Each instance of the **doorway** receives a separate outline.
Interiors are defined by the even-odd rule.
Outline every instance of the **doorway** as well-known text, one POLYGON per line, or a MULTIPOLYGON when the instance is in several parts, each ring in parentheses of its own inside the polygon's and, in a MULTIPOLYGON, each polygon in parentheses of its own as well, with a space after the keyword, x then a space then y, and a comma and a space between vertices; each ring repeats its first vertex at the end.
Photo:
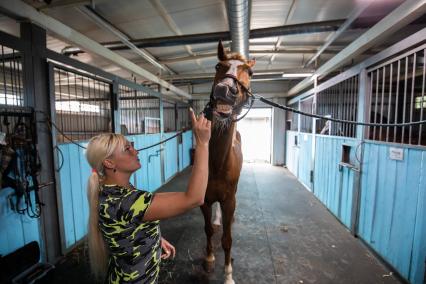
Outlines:
MULTIPOLYGON (((271 162, 271 132, 272 121, 271 117, 272 113, 272 108, 254 108, 249 111, 246 117, 237 123, 237 128, 241 135, 242 143, 242 149, 244 162, 269 163, 271 162)), ((242 115, 248 110, 243 108, 242 115)))

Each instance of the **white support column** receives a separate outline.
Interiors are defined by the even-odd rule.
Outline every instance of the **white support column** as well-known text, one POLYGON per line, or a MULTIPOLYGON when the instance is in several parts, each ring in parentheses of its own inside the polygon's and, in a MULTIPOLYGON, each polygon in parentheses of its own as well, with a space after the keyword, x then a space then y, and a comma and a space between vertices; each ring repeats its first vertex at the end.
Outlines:
MULTIPOLYGON (((286 130, 285 127, 286 111, 278 108, 272 108, 272 140, 271 142, 272 146, 271 157, 271 161, 272 165, 276 166, 280 166, 284 165, 285 161, 285 134, 286 130)), ((286 102, 286 98, 275 98, 272 100, 276 103, 284 105, 286 102)))

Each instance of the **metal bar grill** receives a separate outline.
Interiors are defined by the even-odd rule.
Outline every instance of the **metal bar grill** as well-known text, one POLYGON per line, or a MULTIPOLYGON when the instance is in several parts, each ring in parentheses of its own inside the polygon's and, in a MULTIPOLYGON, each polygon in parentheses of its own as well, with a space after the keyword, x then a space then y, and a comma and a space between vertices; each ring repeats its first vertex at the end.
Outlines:
MULTIPOLYGON (((312 133, 312 118, 307 116, 303 116, 299 119, 301 119, 301 127, 300 132, 308 133, 312 133)), ((309 98, 302 101, 300 105, 301 111, 309 113, 312 113, 313 111, 313 100, 314 100, 313 96, 309 98)))
MULTIPOLYGON (((342 81, 335 85, 323 90, 317 94, 317 114, 325 116, 347 120, 356 121, 357 117, 358 97, 358 76, 353 76, 343 81, 342 81)), ((316 124, 316 133, 321 134, 325 134, 337 136, 351 137, 355 137, 356 133, 356 126, 345 123, 335 123, 321 119, 316 124)))
POLYGON ((119 101, 121 117, 121 133, 124 134, 160 133, 160 127, 161 123, 160 118, 160 99, 149 94, 129 87, 124 85, 119 85, 119 101))
MULTIPOLYGON (((294 131, 297 131, 298 129, 298 123, 299 115, 295 113, 287 111, 286 114, 286 129, 294 131)), ((291 104, 290 107, 298 110, 298 103, 293 103, 295 104, 291 104)))
POLYGON ((23 82, 22 61, 22 57, 20 52, 14 49, 6 47, 7 46, 0 45, 0 105, 21 106, 26 106, 26 101, 27 101, 24 97, 23 82))
POLYGON ((107 132, 112 132, 111 117, 111 100, 110 83, 90 75, 71 70, 61 66, 54 66, 55 96, 56 124, 60 129, 62 133, 57 133, 57 142, 69 142, 64 135, 73 140, 86 140, 100 133, 107 132))
MULTIPOLYGON (((370 122, 391 123, 401 123, 418 121, 424 119, 424 109, 426 108, 425 87, 425 46, 421 49, 417 48, 409 52, 404 53, 403 56, 399 56, 368 70, 368 75, 370 76, 372 84, 371 104, 370 106, 371 110, 370 122)), ((416 145, 426 145, 426 135, 422 129, 422 125, 402 126, 404 127, 372 127, 367 133, 367 139, 389 142, 416 145)))
POLYGON ((165 132, 169 132, 176 131, 178 128, 177 123, 178 111, 177 104, 173 102, 163 101, 163 112, 164 126, 164 130, 165 132))
POLYGON ((178 129, 180 129, 189 128, 191 122, 189 116, 189 105, 184 103, 177 103, 177 125, 178 129))

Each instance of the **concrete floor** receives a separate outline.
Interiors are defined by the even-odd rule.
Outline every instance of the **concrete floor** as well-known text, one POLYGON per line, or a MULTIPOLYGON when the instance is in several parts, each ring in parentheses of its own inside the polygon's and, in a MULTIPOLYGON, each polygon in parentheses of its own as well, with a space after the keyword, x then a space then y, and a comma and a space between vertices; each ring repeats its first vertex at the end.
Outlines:
MULTIPOLYGON (((235 221, 233 225, 233 245, 232 250, 234 277, 235 283, 292 283, 296 284, 309 283, 401 283, 362 243, 359 239, 354 238, 320 202, 297 181, 295 177, 282 167, 274 167, 267 164, 244 164, 238 188, 235 221)), ((175 259, 162 262, 159 283, 224 283, 224 256, 220 241, 221 229, 213 237, 216 254, 216 269, 210 274, 205 273, 202 267, 205 249, 204 221, 200 209, 196 208, 183 215, 161 222, 162 235, 176 246, 177 252, 175 259)), ((66 258, 63 263, 58 265, 54 275, 53 283, 94 283, 90 276, 84 250, 80 247, 66 258)), ((189 168, 160 189, 160 191, 185 191, 190 173, 189 168)))
MULTIPOLYGON (((360 241, 352 236, 345 228, 310 192, 305 189, 289 171, 281 167, 274 167, 267 164, 244 164, 238 188, 236 216, 233 226, 233 245, 232 250, 234 278, 236 283, 347 283, 401 283, 360 241)), ((163 221, 161 227, 163 236, 174 244, 177 250, 176 258, 163 264, 160 283, 223 283, 224 275, 224 254, 220 243, 221 231, 215 234, 214 239, 216 262, 215 271, 209 275, 202 270, 202 261, 205 253, 206 239, 204 233, 204 222, 201 211, 197 208, 182 216, 163 221)), ((189 175, 188 170, 163 187, 160 191, 180 191, 185 189, 189 175)))

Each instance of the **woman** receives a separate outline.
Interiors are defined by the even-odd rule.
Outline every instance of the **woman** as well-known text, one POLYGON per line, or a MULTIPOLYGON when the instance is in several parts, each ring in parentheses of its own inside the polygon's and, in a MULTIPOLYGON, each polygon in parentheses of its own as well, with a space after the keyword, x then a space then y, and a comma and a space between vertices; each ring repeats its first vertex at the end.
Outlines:
POLYGON ((88 196, 90 209, 88 238, 91 267, 97 279, 105 279, 105 283, 156 283, 158 279, 160 260, 175 254, 175 248, 160 236, 159 220, 175 216, 203 204, 208 178, 208 147, 211 124, 202 114, 197 120, 191 108, 190 110, 196 144, 193 169, 186 192, 152 193, 141 190, 136 190, 129 182, 130 176, 141 167, 138 157, 138 153, 123 135, 115 134, 102 134, 92 138, 87 146, 86 157, 93 170, 88 183, 88 196), (161 249, 165 251, 161 256, 161 249))

